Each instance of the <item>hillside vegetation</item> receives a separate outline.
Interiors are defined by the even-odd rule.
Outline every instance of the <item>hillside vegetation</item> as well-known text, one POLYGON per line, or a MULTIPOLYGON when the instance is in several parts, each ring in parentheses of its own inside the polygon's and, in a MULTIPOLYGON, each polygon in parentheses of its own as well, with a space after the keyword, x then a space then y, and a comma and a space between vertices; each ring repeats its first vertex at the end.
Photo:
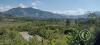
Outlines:
MULTIPOLYGON (((66 20, 60 19, 62 20, 56 19, 49 19, 43 20, 45 19, 41 20, 43 19, 33 19, 22 17, 14 17, 6 16, 8 17, 1 16, 0 21, 0 45, 93 45, 95 38, 96 31, 97 32, 99 32, 100 23, 99 21, 100 17, 95 16, 95 14, 89 14, 91 15, 87 17, 89 18, 85 20, 83 19, 76 19, 78 20, 74 19, 64 19, 66 20), (85 29, 89 31, 91 35, 91 37, 87 40, 83 40, 79 37, 81 36, 79 35, 82 30, 86 30, 85 29), (33 36, 33 38, 30 38, 29 41, 25 40, 20 34, 20 32, 28 32, 29 35, 33 36), (41 37, 42 38, 40 42, 37 38, 37 37, 41 37), (95 18, 90 18, 92 17, 97 17, 95 18)), ((89 36, 85 36, 86 38, 89 36)))

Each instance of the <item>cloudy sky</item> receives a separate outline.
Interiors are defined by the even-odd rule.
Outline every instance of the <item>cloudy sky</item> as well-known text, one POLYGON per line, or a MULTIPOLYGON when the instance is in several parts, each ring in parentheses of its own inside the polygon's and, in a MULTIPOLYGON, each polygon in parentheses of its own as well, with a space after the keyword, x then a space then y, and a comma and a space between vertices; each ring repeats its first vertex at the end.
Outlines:
POLYGON ((83 14, 87 11, 100 11, 100 0, 0 0, 0 11, 4 11, 8 10, 12 8, 19 7, 26 8, 27 7, 31 7, 43 10, 50 11, 55 13, 68 14, 83 14))

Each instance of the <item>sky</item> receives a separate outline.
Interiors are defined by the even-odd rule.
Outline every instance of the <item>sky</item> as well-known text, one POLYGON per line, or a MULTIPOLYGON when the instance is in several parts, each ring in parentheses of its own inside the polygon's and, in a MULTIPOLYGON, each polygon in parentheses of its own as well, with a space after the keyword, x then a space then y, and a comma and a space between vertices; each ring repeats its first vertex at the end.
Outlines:
POLYGON ((49 11, 54 13, 67 14, 73 14, 71 15, 75 14, 78 15, 83 14, 87 11, 100 11, 100 0, 0 0, 0 11, 6 11, 13 8, 17 7, 28 8, 26 7, 31 7, 42 10, 47 11, 49 11))

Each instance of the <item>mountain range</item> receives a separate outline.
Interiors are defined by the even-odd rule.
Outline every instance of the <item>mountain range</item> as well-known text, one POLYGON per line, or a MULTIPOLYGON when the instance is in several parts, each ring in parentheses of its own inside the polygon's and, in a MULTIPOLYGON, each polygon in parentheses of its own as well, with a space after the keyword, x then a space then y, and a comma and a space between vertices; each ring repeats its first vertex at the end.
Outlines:
POLYGON ((16 7, 18 8, 14 8, 4 12, 1 14, 13 16, 18 16, 29 17, 42 18, 65 18, 65 17, 59 14, 55 14, 47 11, 43 11, 38 9, 30 8, 32 7, 26 8, 16 7))
MULTIPOLYGON (((39 10, 39 9, 32 8, 30 7, 26 8, 16 7, 18 8, 13 8, 9 10, 4 12, 0 12, 0 15, 7 16, 16 16, 20 17, 18 16, 22 17, 20 16, 25 17, 39 18, 55 18, 59 19, 64 18, 74 18, 72 19, 81 18, 86 18, 88 16, 86 14, 82 15, 76 15, 78 16, 74 15, 76 16, 72 15, 68 15, 62 14, 58 14, 46 11, 39 10)), ((100 12, 93 12, 97 15, 100 15, 100 12)))

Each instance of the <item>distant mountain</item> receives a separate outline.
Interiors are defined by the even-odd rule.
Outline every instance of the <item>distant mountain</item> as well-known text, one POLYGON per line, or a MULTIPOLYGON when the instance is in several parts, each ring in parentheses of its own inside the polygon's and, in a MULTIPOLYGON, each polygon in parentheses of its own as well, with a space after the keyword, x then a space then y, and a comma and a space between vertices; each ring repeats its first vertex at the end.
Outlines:
MULTIPOLYGON (((63 19, 64 18, 65 19, 66 18, 73 19, 86 18, 87 18, 87 17, 89 13, 87 15, 87 13, 83 15, 72 15, 58 14, 46 11, 39 10, 39 9, 32 8, 30 7, 26 8, 16 7, 18 8, 14 8, 4 12, 1 12, 0 15, 1 17, 1 15, 6 16, 12 16, 25 17, 38 18, 42 19, 41 18, 47 19, 45 18, 50 18, 63 19)), ((100 16, 100 12, 99 11, 95 12, 91 12, 94 13, 98 16, 100 16)))
POLYGON ((65 18, 65 17, 59 14, 55 14, 50 12, 44 11, 38 9, 30 8, 32 7, 27 8, 23 8, 17 7, 18 8, 14 8, 9 10, 3 13, 5 14, 13 16, 20 16, 29 17, 42 18, 65 18))
POLYGON ((93 12, 98 16, 100 16, 100 12, 99 11, 95 11, 97 12, 93 12))

